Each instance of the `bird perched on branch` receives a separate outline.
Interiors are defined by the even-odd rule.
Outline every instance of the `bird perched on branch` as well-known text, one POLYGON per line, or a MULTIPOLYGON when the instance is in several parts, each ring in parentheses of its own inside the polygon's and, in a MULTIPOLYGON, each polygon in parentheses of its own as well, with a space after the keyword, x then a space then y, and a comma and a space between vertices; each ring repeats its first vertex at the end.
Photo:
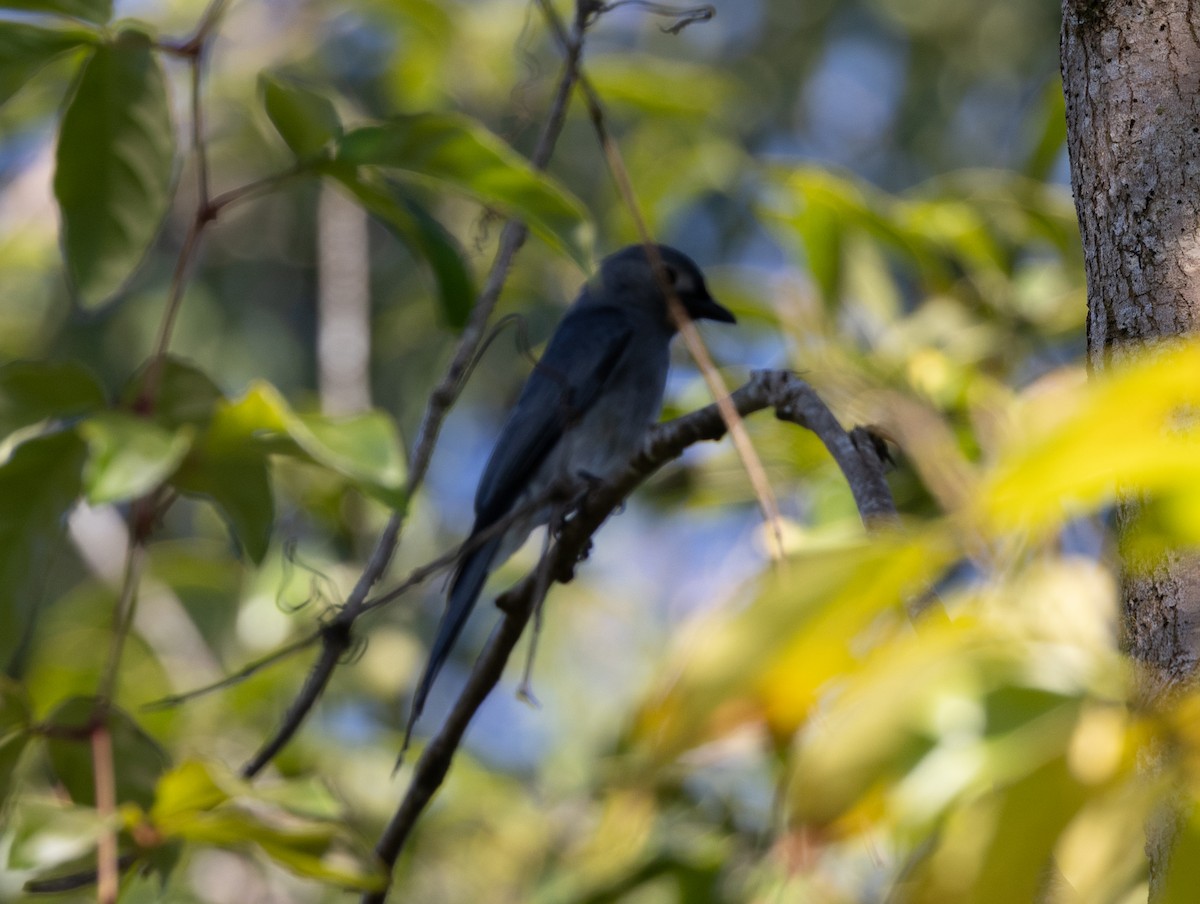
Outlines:
POLYGON ((688 256, 670 246, 656 245, 659 261, 651 262, 647 246, 634 244, 606 258, 561 321, 505 423, 480 480, 475 499, 475 525, 450 584, 447 606, 412 704, 408 733, 421 713, 431 687, 460 634, 489 574, 522 545, 534 527, 549 523, 555 509, 548 497, 555 488, 611 480, 622 473, 660 412, 668 369, 670 341, 678 330, 670 312, 666 285, 691 319, 735 323, 734 315, 710 296, 700 269, 688 256), (477 538, 510 517, 513 522, 481 542, 477 538))

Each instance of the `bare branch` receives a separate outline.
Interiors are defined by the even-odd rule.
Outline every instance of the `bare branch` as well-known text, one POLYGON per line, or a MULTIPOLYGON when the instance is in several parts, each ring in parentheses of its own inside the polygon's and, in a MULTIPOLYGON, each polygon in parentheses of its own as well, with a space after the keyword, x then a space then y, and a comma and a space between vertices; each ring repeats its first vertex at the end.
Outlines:
MULTIPOLYGON (((441 730, 425 749, 415 767, 414 776, 398 808, 376 846, 377 854, 391 871, 421 813, 443 781, 470 721, 499 679, 526 625, 545 593, 544 573, 559 582, 571 581, 575 567, 597 529, 645 479, 696 442, 721 439, 728 430, 728 422, 716 403, 652 429, 627 471, 613 483, 600 485, 590 492, 573 517, 567 521, 557 540, 530 573, 496 602, 504 614, 441 730)), ((728 398, 740 418, 771 407, 779 418, 813 431, 828 449, 848 482, 865 526, 872 530, 896 522, 898 515, 883 470, 883 463, 874 444, 860 427, 848 434, 817 394, 806 382, 791 372, 759 371, 728 398)), ((387 892, 364 894, 363 904, 382 904, 387 892)))

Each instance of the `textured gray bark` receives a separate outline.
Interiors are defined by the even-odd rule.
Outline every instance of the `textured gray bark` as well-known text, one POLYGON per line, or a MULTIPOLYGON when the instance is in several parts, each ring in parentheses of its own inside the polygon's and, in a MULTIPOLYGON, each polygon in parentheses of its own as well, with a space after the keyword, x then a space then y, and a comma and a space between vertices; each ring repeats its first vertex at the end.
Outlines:
MULTIPOLYGON (((1073 189, 1083 242, 1088 290, 1088 352, 1090 367, 1097 372, 1139 350, 1158 346, 1197 329, 1200 311, 1200 11, 1195 0, 1064 0, 1061 56, 1073 189)), ((1141 692, 1147 703, 1195 680, 1200 644, 1200 564, 1193 556, 1171 553, 1154 562, 1126 563, 1122 585, 1124 642, 1129 653, 1143 665, 1141 692)), ((1151 868, 1151 900, 1158 900, 1177 824, 1185 807, 1181 799, 1167 803, 1147 828, 1147 850, 1151 868)), ((1122 529, 1137 515, 1137 500, 1129 498, 1118 513, 1122 529)))
MULTIPOLYGON (((1200 6, 1190 0, 1065 0, 1061 51, 1073 188, 1084 247, 1088 288, 1088 355, 1096 372, 1136 351, 1197 330, 1200 321, 1200 6)), ((1148 666, 1148 689, 1153 693, 1192 678, 1198 661, 1200 614, 1200 569, 1192 559, 1173 555, 1147 569, 1126 569, 1124 626, 1129 653, 1148 666)), ((1134 510, 1127 506, 1121 517, 1126 521, 1134 510)))

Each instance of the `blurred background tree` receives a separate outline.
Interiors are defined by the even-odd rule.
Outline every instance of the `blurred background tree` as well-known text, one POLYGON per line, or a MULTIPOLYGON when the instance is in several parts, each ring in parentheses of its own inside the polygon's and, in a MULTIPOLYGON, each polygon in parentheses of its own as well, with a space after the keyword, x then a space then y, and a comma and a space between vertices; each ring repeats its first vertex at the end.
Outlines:
MULTIPOLYGON (((1200 879, 1200 827, 1191 816, 1200 746, 1188 694, 1144 705, 1117 640, 1118 574, 1109 510, 1119 484, 1147 503, 1120 543, 1133 562, 1196 543, 1197 448, 1180 410, 1196 402, 1200 353, 1190 348, 1086 383, 1084 262, 1070 193, 1056 6, 1042 2, 720 0, 714 18, 673 34, 643 5, 615 4, 588 28, 583 60, 655 236, 695 256, 740 327, 706 335, 731 387, 759 367, 798 369, 847 424, 872 423, 899 450, 891 484, 907 527, 894 537, 864 538, 850 492, 817 439, 760 415, 746 422, 783 510, 788 561, 772 566, 750 483, 728 444, 695 449, 656 476, 603 531, 576 582, 552 590, 533 676, 537 710, 516 700, 517 666, 481 709, 447 782, 414 834, 392 878, 396 900, 550 902, 1143 901, 1149 884, 1144 825, 1172 789, 1179 853, 1155 877, 1164 899, 1187 900, 1200 879)), ((418 429, 512 213, 534 233, 511 270, 496 313, 519 313, 536 350, 581 282, 588 259, 638 239, 581 105, 572 104, 546 179, 527 165, 552 102, 562 55, 536 3, 501 0, 142 2, 7 0, 0 30, 0 647, 8 676, 0 690, 0 897, 19 899, 112 860, 107 843, 152 872, 122 871, 121 901, 334 901, 383 881, 370 852, 410 772, 390 778, 405 707, 442 603, 437 580, 364 617, 311 718, 253 782, 236 776, 297 696, 320 633, 352 590, 395 506, 406 512, 402 541, 380 587, 454 548, 468 528, 475 477, 528 365, 508 332, 488 348, 448 417, 420 492, 405 496, 418 429), (203 686, 292 644, 294 653, 217 692, 167 706, 146 705, 203 686), (190 146, 197 94, 203 155, 190 146)), ((420 735, 447 714, 495 617, 482 606, 433 696, 420 735)), ((700 375, 680 349, 668 392, 668 416, 708 402, 700 375)), ((536 540, 496 577, 501 590, 537 561, 536 540)), ((1114 86, 1137 57, 1132 50, 1109 65, 1114 86)), ((92 886, 59 892, 60 900, 95 900, 92 886)))

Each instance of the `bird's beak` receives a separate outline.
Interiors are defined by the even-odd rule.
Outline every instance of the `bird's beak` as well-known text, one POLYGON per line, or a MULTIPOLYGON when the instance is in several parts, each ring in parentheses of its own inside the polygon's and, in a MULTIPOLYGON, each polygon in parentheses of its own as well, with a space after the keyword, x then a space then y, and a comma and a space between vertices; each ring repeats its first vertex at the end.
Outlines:
POLYGON ((705 295, 704 298, 696 301, 688 307, 688 312, 693 320, 709 320, 732 324, 737 322, 735 316, 726 308, 715 301, 711 296, 705 295))

